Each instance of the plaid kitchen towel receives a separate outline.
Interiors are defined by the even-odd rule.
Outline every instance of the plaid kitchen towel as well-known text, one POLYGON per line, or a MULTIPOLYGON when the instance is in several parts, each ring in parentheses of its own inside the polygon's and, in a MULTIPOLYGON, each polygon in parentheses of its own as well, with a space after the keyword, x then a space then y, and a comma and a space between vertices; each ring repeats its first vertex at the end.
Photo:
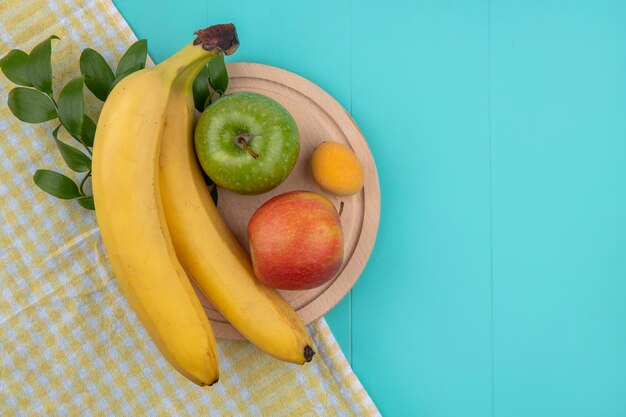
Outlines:
MULTIPOLYGON (((32 175, 37 168, 53 168, 64 164, 51 139, 51 123, 32 125, 19 122, 2 102, 0 108, 0 220, 0 416, 359 416, 380 415, 353 372, 323 319, 309 327, 318 351, 312 363, 302 366, 283 363, 264 354, 247 342, 218 341, 221 381, 212 387, 200 388, 183 378, 161 357, 122 295, 107 261, 93 213, 79 207, 75 202, 56 200, 34 186, 32 175)), ((57 35, 62 39, 53 43, 54 91, 79 74, 78 57, 82 48, 91 47, 102 52, 109 62, 115 62, 136 38, 110 0, 94 0, 80 3, 71 0, 0 1, 0 55, 5 55, 12 47, 27 51, 49 35, 57 35)), ((86 94, 86 110, 94 119, 99 107, 90 94, 86 94)), ((0 85, 4 98, 13 86, 5 77, 0 76, 0 85)))

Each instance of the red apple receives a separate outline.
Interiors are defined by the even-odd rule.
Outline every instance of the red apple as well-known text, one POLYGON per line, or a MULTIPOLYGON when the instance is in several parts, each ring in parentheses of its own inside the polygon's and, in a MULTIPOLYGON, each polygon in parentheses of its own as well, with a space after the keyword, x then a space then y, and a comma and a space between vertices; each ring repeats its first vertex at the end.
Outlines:
POLYGON ((248 235, 252 262, 255 274, 260 281, 269 286, 277 289, 298 290, 313 288, 324 284, 336 275, 342 265, 343 257, 343 236, 339 214, 331 201, 319 194, 306 191, 295 191, 278 195, 265 203, 253 214, 248 225, 248 235))

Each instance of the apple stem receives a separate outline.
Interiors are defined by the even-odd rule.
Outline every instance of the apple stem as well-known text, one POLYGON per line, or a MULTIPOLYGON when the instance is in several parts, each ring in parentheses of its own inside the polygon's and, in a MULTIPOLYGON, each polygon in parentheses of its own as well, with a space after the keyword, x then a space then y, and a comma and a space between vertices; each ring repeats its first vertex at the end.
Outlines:
POLYGON ((248 145, 246 138, 240 135, 237 139, 238 144, 251 155, 254 159, 258 159, 259 155, 252 150, 248 145))
POLYGON ((340 203, 339 214, 339 216, 341 216, 344 208, 344 203, 342 200, 340 203))

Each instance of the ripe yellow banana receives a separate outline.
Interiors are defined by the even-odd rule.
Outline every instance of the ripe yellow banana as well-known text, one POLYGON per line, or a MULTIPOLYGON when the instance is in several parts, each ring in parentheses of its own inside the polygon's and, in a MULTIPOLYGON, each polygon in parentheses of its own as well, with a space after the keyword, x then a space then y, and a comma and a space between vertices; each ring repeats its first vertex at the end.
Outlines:
POLYGON ((160 184, 164 212, 178 258, 208 299, 241 334, 265 352, 279 359, 300 364, 310 361, 314 353, 311 341, 301 320, 285 300, 275 291, 257 282, 247 255, 219 215, 204 181, 194 152, 193 135, 195 122, 194 105, 189 77, 181 77, 180 82, 174 87, 168 104, 160 158, 160 184))
POLYGON ((175 368, 192 381, 202 386, 218 381, 218 371, 215 341, 209 322, 185 272, 177 259, 163 213, 159 185, 159 157, 167 104, 175 81, 183 74, 192 78, 206 62, 223 51, 230 53, 239 45, 233 25, 217 25, 197 32, 198 39, 159 65, 139 71, 127 77, 114 88, 104 106, 99 120, 93 154, 93 186, 97 219, 110 262, 123 291, 144 326, 162 353, 175 368))

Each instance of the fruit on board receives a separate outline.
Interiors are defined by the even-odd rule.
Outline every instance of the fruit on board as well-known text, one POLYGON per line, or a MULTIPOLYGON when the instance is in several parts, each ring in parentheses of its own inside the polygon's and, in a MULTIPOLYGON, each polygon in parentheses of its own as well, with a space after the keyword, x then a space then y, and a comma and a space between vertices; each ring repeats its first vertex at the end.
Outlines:
POLYGON ((257 278, 265 284, 274 288, 292 290, 300 290, 312 288, 322 285, 334 277, 341 267, 344 253, 342 228, 339 214, 332 202, 322 195, 307 191, 293 191, 276 196, 265 203, 253 214, 248 225, 248 235, 253 266, 257 278))
POLYGON ((258 194, 274 188, 287 177, 295 165, 299 151, 299 134, 297 126, 289 112, 275 100, 260 94, 249 92, 240 92, 224 96, 207 108, 203 113, 198 123, 195 133, 195 145, 198 158, 206 174, 219 186, 241 194, 258 194))
POLYGON ((180 86, 176 84, 171 94, 165 116, 166 123, 161 146, 159 179, 165 217, 178 258, 205 296, 240 333, 263 351, 279 359, 300 364, 310 361, 314 353, 313 344, 302 322, 290 305, 274 290, 256 281, 248 255, 232 234, 220 216, 212 200, 196 158, 193 139, 195 121, 194 116, 194 103, 191 91, 190 77, 182 77, 180 86))
POLYGON ((196 32, 196 40, 159 65, 138 71, 122 80, 113 90, 106 101, 99 119, 93 151, 93 188, 97 220, 108 255, 116 277, 124 293, 144 326, 162 353, 177 370, 198 385, 210 385, 218 380, 218 367, 215 341, 210 324, 185 272, 176 255, 163 212, 159 187, 159 159, 167 105, 173 87, 179 77, 193 78, 209 60, 223 52, 232 54, 239 44, 233 24, 212 26, 196 32))
POLYGON ((351 195, 357 193, 362 189, 364 180, 364 171, 360 162, 352 150, 347 146, 341 143, 328 141, 320 144, 316 149, 311 159, 311 169, 314 180, 325 190, 337 195, 351 195))

